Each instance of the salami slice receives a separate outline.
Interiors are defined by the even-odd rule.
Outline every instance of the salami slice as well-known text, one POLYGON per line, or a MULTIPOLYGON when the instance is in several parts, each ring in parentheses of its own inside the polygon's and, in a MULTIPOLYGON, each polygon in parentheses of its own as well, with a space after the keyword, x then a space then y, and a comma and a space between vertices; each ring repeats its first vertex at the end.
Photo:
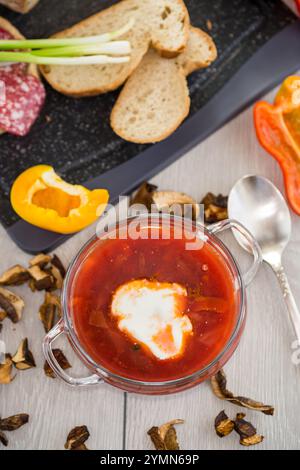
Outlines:
POLYGON ((5 131, 18 136, 23 136, 27 134, 38 116, 45 99, 45 90, 43 85, 36 77, 29 75, 22 75, 6 71, 0 69, 0 81, 4 82, 5 90, 5 102, 0 108, 0 128, 5 131))
MULTIPOLYGON (((32 125, 37 118, 43 105, 45 98, 45 90, 43 85, 36 77, 27 74, 27 64, 19 64, 0 65, 0 86, 1 90, 0 111, 0 130, 19 136, 25 136, 29 131, 32 125)), ((0 28, 0 39, 13 39, 10 33, 0 28)))

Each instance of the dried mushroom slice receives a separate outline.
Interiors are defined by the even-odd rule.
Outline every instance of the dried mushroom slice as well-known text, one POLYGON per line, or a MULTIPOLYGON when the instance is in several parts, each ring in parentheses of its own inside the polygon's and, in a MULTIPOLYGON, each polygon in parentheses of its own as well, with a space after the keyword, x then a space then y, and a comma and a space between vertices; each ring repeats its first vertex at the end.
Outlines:
POLYGON ((46 296, 44 302, 40 307, 39 311, 39 315, 40 319, 43 324, 46 333, 47 333, 51 330, 55 323, 55 319, 56 309, 55 305, 52 304, 48 302, 46 296))
POLYGON ((42 322, 46 333, 48 333, 54 325, 56 320, 56 316, 61 317, 61 305, 58 297, 51 293, 46 292, 43 304, 40 306, 39 313, 39 317, 42 322))
POLYGON ((153 202, 156 206, 158 210, 162 212, 167 211, 179 216, 183 216, 196 220, 198 217, 200 212, 199 205, 193 198, 186 194, 181 192, 171 191, 155 191, 152 196, 153 202))
POLYGON ((23 299, 14 293, 0 286, 0 308, 4 310, 13 323, 17 323, 21 318, 24 307, 24 303, 23 299))
POLYGON ((24 413, 20 413, 22 414, 17 414, 4 419, 0 419, 0 431, 14 431, 20 428, 21 427, 29 421, 29 415, 24 413))
POLYGON ((3 432, 0 431, 0 442, 6 447, 8 444, 8 440, 6 436, 3 432))
POLYGON ((15 354, 12 358, 12 360, 16 368, 20 370, 24 370, 36 367, 36 364, 32 353, 29 349, 28 344, 28 339, 26 338, 21 341, 21 342, 16 353, 15 354))
POLYGON ((137 191, 135 195, 131 200, 130 205, 140 204, 146 206, 147 210, 149 211, 151 210, 151 206, 153 203, 153 197, 152 199, 153 193, 157 190, 157 186, 154 185, 147 182, 144 182, 137 191))
POLYGON ((240 438, 240 444, 244 446, 250 446, 258 444, 262 442, 264 438, 264 436, 258 435, 256 429, 251 423, 244 420, 245 414, 243 413, 238 413, 234 422, 234 427, 235 431, 239 434, 240 438))
POLYGON ((90 435, 87 426, 83 425, 84 426, 78 426, 72 429, 69 433, 64 447, 68 450, 75 450, 82 446, 89 437, 90 435))
MULTIPOLYGON (((60 349, 53 349, 53 353, 55 357, 56 360, 62 369, 64 370, 68 369, 72 367, 68 360, 64 354, 60 349)), ((45 361, 44 366, 44 371, 46 375, 47 376, 51 378, 56 378, 56 376, 52 369, 47 361, 45 361)))
POLYGON ((157 426, 153 426, 147 433, 150 437, 152 442, 153 443, 156 450, 166 450, 166 447, 164 441, 161 437, 159 433, 159 429, 157 426))
POLYGON ((51 265, 53 266, 59 271, 62 278, 63 279, 64 279, 66 274, 66 270, 64 266, 59 257, 55 254, 54 254, 51 260, 51 265))
POLYGON ((194 199, 185 193, 173 191, 157 191, 157 186, 151 184, 145 181, 140 187, 131 201, 131 206, 133 205, 140 204, 145 206, 149 212, 155 205, 158 212, 165 212, 172 213, 176 215, 188 217, 194 220, 198 218, 200 211, 199 206, 194 199))
POLYGON ((12 360, 11 355, 7 354, 5 356, 5 362, 1 364, 0 365, 0 384, 8 384, 15 378, 13 377, 12 376, 12 368, 13 364, 12 360))
POLYGON ((29 261, 29 264, 31 267, 36 265, 43 269, 51 260, 51 256, 43 253, 41 253, 37 255, 29 261))
POLYGON ((35 281, 31 278, 28 283, 28 285, 32 292, 36 292, 37 288, 36 290, 35 283, 35 281))
POLYGON ((0 322, 1 322, 7 317, 7 313, 3 310, 1 311, 0 312, 0 322))
POLYGON ((179 450, 180 448, 178 443, 176 430, 174 426, 177 424, 181 424, 185 422, 181 419, 177 419, 166 423, 159 427, 155 426, 150 429, 148 433, 154 445, 156 450, 179 450))
POLYGON ((212 389, 215 395, 219 398, 230 402, 236 405, 247 408, 252 410, 259 411, 267 415, 274 415, 274 406, 266 405, 262 403, 243 396, 236 396, 231 392, 227 388, 227 379, 225 374, 222 368, 218 373, 211 378, 212 389))
POLYGON ((16 265, 12 267, 11 267, 0 276, 0 285, 7 285, 5 286, 14 285, 19 285, 23 284, 29 280, 30 276, 28 270, 20 265, 16 265))
POLYGON ((48 272, 41 269, 38 265, 34 265, 28 269, 28 271, 34 283, 34 288, 39 291, 42 290, 48 290, 52 289, 55 285, 55 280, 52 275, 48 272))
POLYGON ((204 221, 208 224, 217 222, 228 218, 228 212, 227 207, 228 201, 228 197, 221 194, 215 195, 209 191, 200 203, 204 205, 204 221))
POLYGON ((215 419, 215 427, 216 433, 220 438, 224 437, 228 435, 233 431, 234 427, 234 421, 230 420, 226 414, 224 410, 222 410, 215 419))
POLYGON ((56 266, 52 265, 51 265, 49 269, 49 273, 54 279, 54 289, 61 289, 63 285, 63 278, 60 271, 56 266))

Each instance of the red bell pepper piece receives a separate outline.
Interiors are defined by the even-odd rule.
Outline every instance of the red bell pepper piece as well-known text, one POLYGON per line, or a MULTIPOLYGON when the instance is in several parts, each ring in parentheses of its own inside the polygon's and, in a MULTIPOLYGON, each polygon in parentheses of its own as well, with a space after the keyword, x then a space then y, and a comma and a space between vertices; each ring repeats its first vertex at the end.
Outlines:
POLYGON ((283 84, 276 97, 273 105, 265 101, 257 102, 254 108, 254 119, 257 136, 261 144, 278 162, 283 173, 287 197, 291 207, 300 216, 300 77, 292 76, 286 79, 283 84))

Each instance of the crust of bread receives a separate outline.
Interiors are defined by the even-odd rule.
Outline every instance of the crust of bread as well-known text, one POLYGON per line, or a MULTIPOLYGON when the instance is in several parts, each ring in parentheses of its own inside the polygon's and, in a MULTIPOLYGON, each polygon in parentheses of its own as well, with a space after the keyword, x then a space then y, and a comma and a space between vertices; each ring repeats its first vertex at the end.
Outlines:
POLYGON ((15 11, 22 13, 26 13, 30 11, 39 1, 40 0, 0 0, 0 4, 2 4, 15 11))
MULTIPOLYGON (((124 67, 124 72, 118 75, 115 80, 112 81, 104 87, 100 86, 87 89, 83 87, 81 89, 71 90, 60 84, 52 77, 51 72, 47 66, 40 66, 39 68, 41 73, 51 86, 57 91, 68 96, 76 98, 94 96, 116 90, 127 80, 139 64, 151 45, 158 50, 161 55, 171 57, 175 57, 183 51, 188 41, 190 21, 188 11, 183 0, 176 0, 180 5, 184 13, 183 32, 184 30, 182 45, 176 50, 164 49, 163 45, 158 41, 153 41, 149 32, 145 33, 145 46, 137 56, 131 59, 124 67)), ((82 27, 87 27, 95 22, 95 19, 100 19, 103 15, 112 14, 118 10, 120 4, 127 0, 121 0, 121 1, 89 17, 62 31, 51 36, 56 38, 70 36, 74 33, 76 36, 76 32, 82 27)))

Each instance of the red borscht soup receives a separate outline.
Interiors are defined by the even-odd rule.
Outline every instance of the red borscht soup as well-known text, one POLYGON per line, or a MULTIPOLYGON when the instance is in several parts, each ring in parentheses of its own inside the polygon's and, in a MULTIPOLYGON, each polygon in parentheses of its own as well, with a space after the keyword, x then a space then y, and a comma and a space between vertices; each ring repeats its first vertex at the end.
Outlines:
POLYGON ((75 277, 69 302, 76 334, 82 347, 97 364, 120 376, 146 382, 167 381, 184 377, 202 369, 213 361, 223 350, 231 336, 237 322, 238 310, 233 276, 225 261, 213 246, 206 242, 198 250, 186 250, 186 239, 109 239, 102 241, 97 241, 90 253, 82 263, 75 277))

